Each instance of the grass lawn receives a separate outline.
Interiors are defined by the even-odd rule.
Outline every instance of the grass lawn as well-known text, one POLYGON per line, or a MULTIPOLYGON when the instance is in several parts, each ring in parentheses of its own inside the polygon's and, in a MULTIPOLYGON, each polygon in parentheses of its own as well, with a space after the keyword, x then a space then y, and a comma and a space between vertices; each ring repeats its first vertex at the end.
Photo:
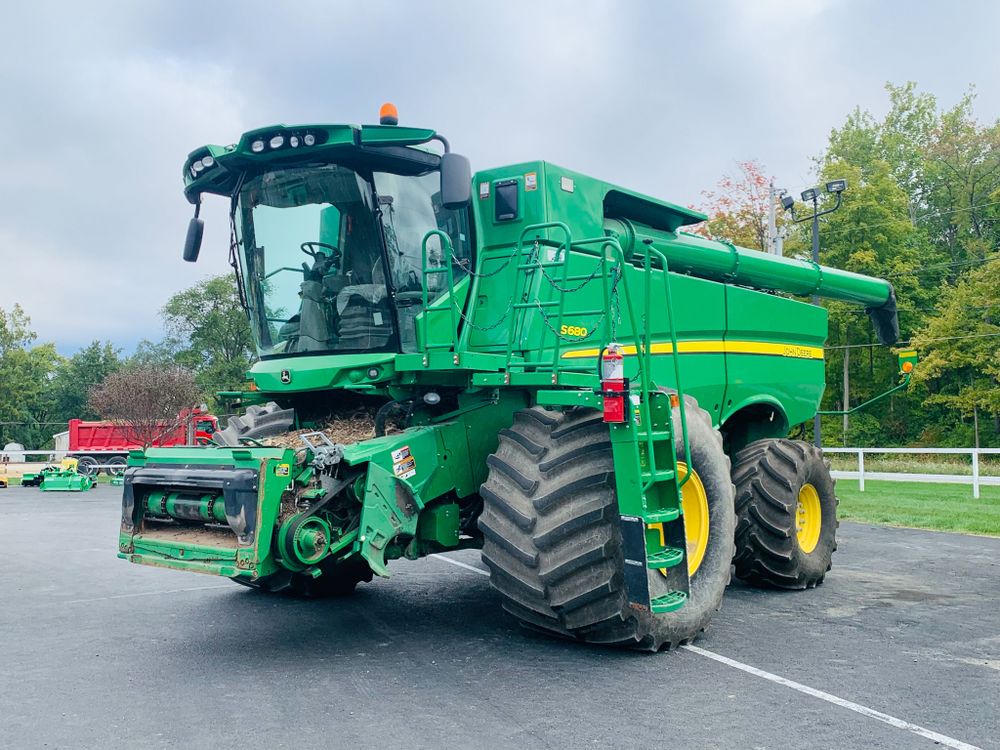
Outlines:
POLYGON ((982 486, 980 500, 973 499, 971 485, 895 482, 866 480, 866 491, 860 493, 858 480, 837 480, 836 489, 840 502, 838 513, 840 519, 871 523, 1000 536, 1000 486, 982 486))

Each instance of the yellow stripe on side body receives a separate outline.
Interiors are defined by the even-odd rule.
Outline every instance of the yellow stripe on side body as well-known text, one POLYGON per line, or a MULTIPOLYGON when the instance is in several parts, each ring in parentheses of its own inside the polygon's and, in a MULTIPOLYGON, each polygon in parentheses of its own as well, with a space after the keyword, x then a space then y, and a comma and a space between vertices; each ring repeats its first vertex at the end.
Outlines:
MULTIPOLYGON (((730 354, 749 354, 787 357, 801 359, 824 359, 823 348, 790 343, 782 343, 750 341, 693 340, 678 342, 678 352, 682 354, 692 353, 707 354, 725 353, 730 354)), ((599 355, 599 350, 594 348, 567 351, 561 357, 568 359, 595 357, 599 355)), ((654 342, 651 346, 651 354, 673 354, 672 342, 654 342)), ((627 345, 622 348, 625 355, 636 355, 636 346, 627 345)))

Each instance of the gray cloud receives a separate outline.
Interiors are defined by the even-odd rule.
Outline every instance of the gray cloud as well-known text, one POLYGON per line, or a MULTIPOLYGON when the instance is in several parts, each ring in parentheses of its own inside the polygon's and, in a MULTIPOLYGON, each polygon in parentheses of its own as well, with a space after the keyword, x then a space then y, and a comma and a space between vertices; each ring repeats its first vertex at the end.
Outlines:
POLYGON ((949 18, 937 3, 799 2, 768 0, 699 3, 623 2, 390 3, 383 0, 360 3, 29 3, 5 11, 5 44, 1 47, 0 116, 0 306, 21 302, 42 336, 69 351, 93 338, 110 338, 125 346, 160 333, 157 311, 172 293, 226 267, 227 220, 221 200, 206 208, 206 246, 198 266, 183 264, 178 257, 190 208, 181 194, 180 167, 187 152, 204 143, 233 143, 243 130, 274 122, 371 122, 381 101, 394 100, 405 123, 436 127, 479 168, 541 157, 675 202, 690 203, 741 160, 758 157, 789 189, 804 186, 827 135, 856 104, 879 112, 885 105, 884 82, 916 80, 948 105, 976 82, 979 114, 992 121, 1000 107, 1000 88, 992 35, 1000 10, 994 3, 965 3, 949 18))

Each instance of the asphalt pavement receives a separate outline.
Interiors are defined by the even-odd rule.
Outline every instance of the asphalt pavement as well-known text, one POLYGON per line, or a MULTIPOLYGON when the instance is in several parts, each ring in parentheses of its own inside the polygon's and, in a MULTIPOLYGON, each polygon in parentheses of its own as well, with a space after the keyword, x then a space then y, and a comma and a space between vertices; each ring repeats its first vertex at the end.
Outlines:
POLYGON ((689 649, 652 655, 596 648, 555 640, 522 629, 502 611, 473 550, 392 565, 393 577, 364 584, 347 600, 307 601, 255 592, 218 578, 131 565, 116 558, 120 490, 103 485, 85 494, 44 493, 32 488, 0 488, 0 748, 395 748, 867 748, 1000 747, 1000 539, 842 523, 833 571, 818 590, 778 594, 734 584, 710 629, 689 649))

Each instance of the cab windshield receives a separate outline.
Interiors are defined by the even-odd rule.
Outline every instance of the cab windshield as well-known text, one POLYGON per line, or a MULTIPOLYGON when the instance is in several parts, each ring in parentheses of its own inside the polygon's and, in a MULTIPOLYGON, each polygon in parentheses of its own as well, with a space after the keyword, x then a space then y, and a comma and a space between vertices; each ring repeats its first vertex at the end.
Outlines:
MULTIPOLYGON (((356 171, 340 164, 279 169, 246 179, 236 199, 233 222, 242 282, 259 354, 262 358, 307 353, 354 353, 366 351, 416 351, 415 319, 422 309, 422 239, 430 229, 443 229, 452 239, 455 257, 447 258, 437 236, 428 240, 428 267, 452 263, 456 281, 470 264, 470 245, 466 212, 445 210, 439 202, 439 172, 411 175, 356 171)), ((427 281, 431 300, 447 291, 446 274, 428 274, 427 281)))

